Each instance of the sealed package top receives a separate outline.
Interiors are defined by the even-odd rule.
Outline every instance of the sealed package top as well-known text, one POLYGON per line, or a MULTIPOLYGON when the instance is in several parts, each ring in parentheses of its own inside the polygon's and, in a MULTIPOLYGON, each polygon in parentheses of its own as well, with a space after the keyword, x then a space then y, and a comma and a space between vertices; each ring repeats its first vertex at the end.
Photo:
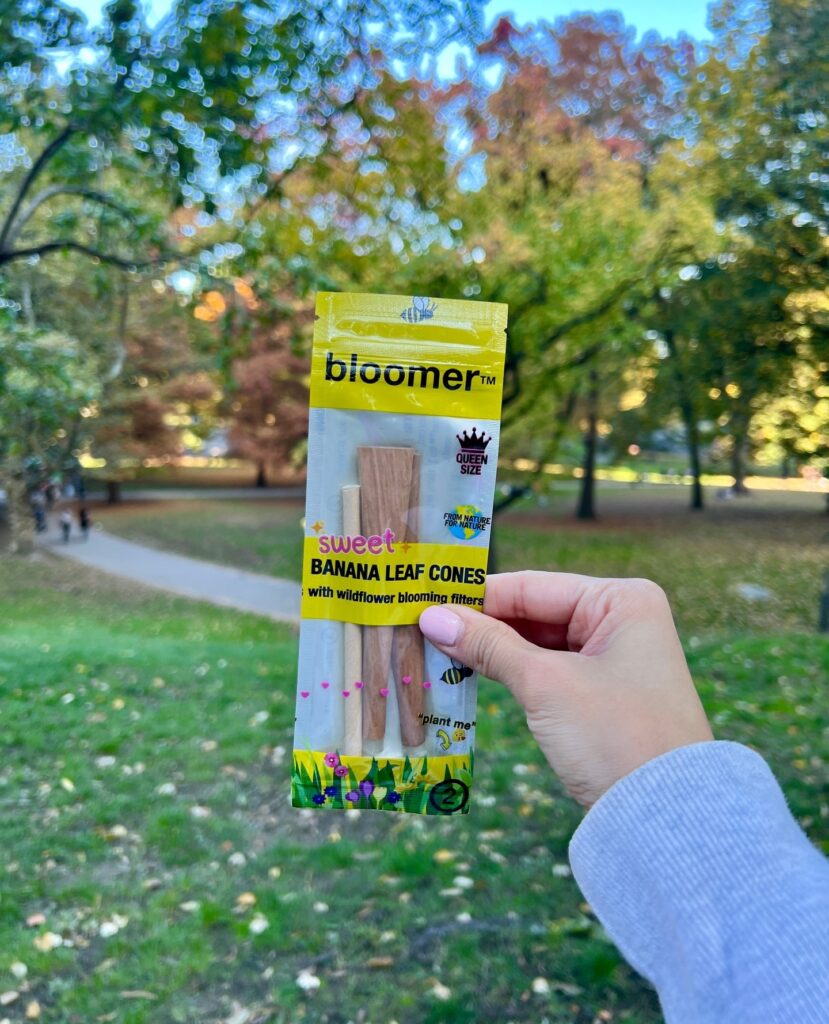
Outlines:
POLYGON ((430 298, 321 293, 318 297, 311 373, 308 470, 303 567, 302 613, 292 780, 293 804, 304 807, 371 808, 443 815, 468 811, 476 717, 476 678, 471 668, 451 660, 423 639, 416 621, 429 605, 451 603, 482 609, 497 462, 507 311, 504 305, 430 298))

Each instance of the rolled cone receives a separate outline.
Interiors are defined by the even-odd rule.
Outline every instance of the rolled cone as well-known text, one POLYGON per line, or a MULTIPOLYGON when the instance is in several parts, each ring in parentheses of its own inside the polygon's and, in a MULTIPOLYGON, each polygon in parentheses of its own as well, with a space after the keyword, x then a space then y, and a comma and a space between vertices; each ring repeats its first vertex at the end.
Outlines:
MULTIPOLYGON (((344 720, 343 754, 359 757, 362 753, 363 728, 362 721, 362 690, 354 684, 362 679, 362 634, 360 625, 346 622, 344 626, 344 690, 350 694, 345 702, 344 720)), ((347 485, 342 488, 343 516, 343 531, 347 536, 360 535, 360 489, 358 485, 347 485)))
POLYGON ((425 727, 420 716, 423 712, 424 704, 424 691, 422 684, 425 672, 423 637, 417 624, 396 627, 394 631, 394 670, 400 722, 401 738, 403 745, 407 747, 420 747, 425 741, 425 727), (403 683, 404 678, 410 681, 403 683))
MULTIPOLYGON (((406 537, 415 454, 413 448, 373 446, 358 448, 357 455, 360 490, 360 515, 362 532, 366 535, 382 535, 388 528, 393 532, 395 540, 399 542, 406 537)), ((395 627, 366 625, 363 629, 363 697, 362 712, 364 741, 382 741, 385 737, 387 698, 395 627)))
MULTIPOLYGON (((423 637, 417 624, 396 627, 394 640, 393 667, 397 695, 402 744, 407 747, 419 747, 425 742, 426 731, 421 717, 424 710, 425 692, 422 685, 425 674, 425 663, 423 637)), ((404 538, 407 543, 416 543, 419 538, 420 474, 420 455, 415 451, 413 460, 411 482, 404 538)))

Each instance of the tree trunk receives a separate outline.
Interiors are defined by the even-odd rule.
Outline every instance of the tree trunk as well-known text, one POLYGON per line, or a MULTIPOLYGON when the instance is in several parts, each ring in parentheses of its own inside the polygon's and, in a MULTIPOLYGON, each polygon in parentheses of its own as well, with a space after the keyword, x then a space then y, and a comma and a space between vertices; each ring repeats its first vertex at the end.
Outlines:
POLYGON ((13 473, 4 474, 0 481, 6 492, 6 498, 8 529, 7 552, 15 554, 30 554, 34 547, 34 520, 27 486, 24 477, 13 473))
POLYGON ((596 371, 591 369, 589 376, 589 385, 587 394, 588 412, 588 423, 584 438, 584 451, 581 484, 579 500, 576 512, 576 518, 582 520, 591 520, 596 518, 595 507, 595 463, 597 440, 598 402, 599 398, 598 375, 596 371))
POLYGON ((691 408, 688 417, 685 423, 689 461, 692 477, 692 492, 690 506, 692 510, 704 510, 703 490, 701 482, 701 465, 698 427, 691 408))
POLYGON ((745 496, 750 493, 745 484, 745 465, 744 461, 746 441, 744 435, 734 435, 731 456, 731 469, 734 480, 732 487, 733 493, 738 496, 745 496))
POLYGON ((690 390, 680 362, 674 332, 666 331, 664 336, 671 358, 676 382, 679 408, 685 430, 689 461, 692 478, 692 486, 690 506, 691 510, 698 511, 704 510, 704 496, 701 481, 701 465, 699 435, 697 419, 690 390))
POLYGON ((122 497, 121 482, 117 480, 108 480, 106 483, 107 503, 110 505, 120 503, 122 497))
POLYGON ((257 465, 257 472, 255 484, 256 488, 266 488, 268 484, 266 472, 266 468, 264 462, 259 462, 257 465))

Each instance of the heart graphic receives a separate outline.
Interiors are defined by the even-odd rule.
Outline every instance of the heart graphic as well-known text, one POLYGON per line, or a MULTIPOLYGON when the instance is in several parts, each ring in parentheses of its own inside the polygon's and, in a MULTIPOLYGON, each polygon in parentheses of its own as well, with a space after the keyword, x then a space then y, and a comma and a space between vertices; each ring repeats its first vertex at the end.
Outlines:
POLYGON ((424 689, 430 689, 432 685, 430 681, 427 680, 422 683, 424 689))
POLYGON ((300 694, 302 698, 307 698, 311 695, 309 691, 301 691, 301 693, 300 694))
POLYGON ((388 688, 384 687, 379 690, 380 695, 383 697, 387 697, 389 692, 388 688))
POLYGON ((365 797, 369 798, 373 792, 375 788, 374 783, 369 780, 365 780, 360 783, 358 788, 365 797))
POLYGON ((358 681, 354 683, 355 688, 359 690, 363 688, 363 682, 359 681, 358 681))
POLYGON ((344 698, 348 698, 350 695, 350 691, 346 690, 343 690, 342 693, 344 698))
POLYGON ((331 684, 327 681, 322 681, 321 685, 323 689, 328 689, 330 685, 331 684))
POLYGON ((411 676, 402 676, 402 681, 403 685, 408 685, 412 682, 411 676))

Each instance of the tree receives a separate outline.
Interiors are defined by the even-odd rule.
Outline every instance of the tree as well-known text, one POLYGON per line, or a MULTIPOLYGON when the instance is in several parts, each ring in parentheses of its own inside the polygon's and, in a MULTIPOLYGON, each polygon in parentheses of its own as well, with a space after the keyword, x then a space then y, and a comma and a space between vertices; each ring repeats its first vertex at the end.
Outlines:
POLYGON ((85 455, 97 468, 94 473, 105 481, 110 502, 120 500, 120 485, 143 465, 156 465, 198 447, 217 424, 222 393, 214 366, 208 325, 192 317, 192 305, 158 279, 135 285, 119 326, 119 363, 105 375, 100 398, 82 419, 80 433, 85 455))
MULTIPOLYGON (((501 62, 504 74, 497 89, 469 106, 468 118, 474 139, 459 174, 458 219, 463 224, 464 253, 469 264, 467 294, 510 303, 510 342, 507 354, 504 439, 508 450, 513 437, 526 454, 537 429, 548 444, 536 442, 535 462, 542 467, 560 439, 562 418, 591 405, 586 421, 598 424, 597 364, 618 368, 642 346, 642 332, 631 332, 630 321, 644 297, 689 260, 700 227, 711 219, 699 214, 699 202, 683 190, 675 157, 663 162, 661 154, 681 109, 675 96, 690 59, 689 47, 646 40, 640 48, 619 18, 580 16, 557 22, 552 30, 520 33, 503 19, 482 51, 501 62), (467 184, 471 174, 477 173, 480 188, 467 184)), ((582 511, 592 510, 592 471, 584 474, 582 511)), ((596 443, 593 429, 585 434, 588 467, 596 443)))
POLYGON ((114 0, 105 7, 103 25, 93 29, 68 5, 6 4, 0 14, 0 34, 11 41, 0 75, 0 129, 9 135, 13 157, 0 191, 0 264, 66 250, 129 270, 173 257, 167 217, 181 206, 200 208, 205 226, 227 218, 245 201, 259 203, 278 194, 289 174, 326 153, 345 125, 359 120, 358 92, 371 88, 385 65, 414 67, 456 39, 467 40, 479 30, 481 0, 460 6, 449 0, 430 0, 407 8, 404 15, 392 4, 346 0, 331 19, 324 3, 304 0, 244 6, 227 0, 178 2, 156 29, 150 29, 136 0, 114 0), (55 73, 58 54, 66 69, 55 73))
MULTIPOLYGON (((92 28, 71 6, 6 3, 0 9, 0 34, 4 40, 4 62, 0 72, 0 125, 10 157, 0 174, 0 292, 23 295, 22 309, 36 307, 32 294, 48 292, 56 276, 66 276, 66 256, 87 261, 87 273, 113 294, 128 293, 108 273, 108 267, 129 274, 173 260, 189 259, 200 284, 243 249, 238 240, 247 221, 264 205, 278 216, 284 191, 293 176, 325 165, 331 153, 346 160, 345 138, 359 138, 369 123, 373 137, 395 120, 394 108, 378 109, 365 99, 391 66, 410 72, 454 41, 475 38, 479 31, 481 0, 459 6, 452 0, 429 0, 404 10, 380 0, 344 0, 333 19, 325 3, 296 0, 251 5, 183 0, 152 30, 135 0, 114 0, 105 7, 103 25, 92 28)), ((133 455, 175 444, 164 394, 127 396, 115 373, 127 363, 122 328, 112 327, 112 360, 96 359, 104 383, 95 443, 123 464, 115 449, 133 446, 133 455)), ((53 319, 72 318, 78 309, 54 304, 53 319)), ((224 351, 220 362, 227 369, 236 355, 224 351)), ((405 143, 397 136, 397 154, 405 143)))
MULTIPOLYGON (((251 337, 245 355, 234 360, 228 394, 232 412, 229 440, 233 451, 254 462, 257 467, 257 486, 267 486, 269 476, 296 471, 304 461, 304 443, 308 428, 308 386, 309 364, 306 341, 313 322, 313 306, 311 300, 298 301, 291 295, 264 296, 259 300, 243 282, 236 282, 236 302, 244 307, 243 315, 249 318, 251 337)), ((240 317, 234 319, 237 330, 240 317)))
POLYGON ((32 518, 29 500, 30 487, 45 473, 74 464, 73 437, 63 428, 94 400, 97 392, 94 375, 82 362, 80 346, 68 336, 29 328, 15 322, 6 311, 0 310, 0 473, 0 485, 5 492, 9 525, 8 551, 27 552, 32 546, 32 518))
POLYGON ((787 0, 774 0, 764 5, 723 4, 711 13, 716 43, 698 69, 697 84, 690 90, 687 169, 716 218, 718 241, 683 268, 683 280, 656 294, 653 322, 668 355, 666 370, 657 379, 672 390, 684 423, 694 479, 692 508, 702 508, 699 444, 700 419, 710 417, 728 441, 736 494, 745 493, 744 476, 753 416, 777 395, 790 375, 801 328, 790 316, 789 296, 801 289, 826 285, 826 187, 819 169, 825 164, 827 136, 817 112, 816 74, 826 42, 815 29, 820 17, 815 7, 807 31, 793 41, 790 29, 795 12, 787 0), (792 69, 790 46, 796 46, 803 66, 792 69))

